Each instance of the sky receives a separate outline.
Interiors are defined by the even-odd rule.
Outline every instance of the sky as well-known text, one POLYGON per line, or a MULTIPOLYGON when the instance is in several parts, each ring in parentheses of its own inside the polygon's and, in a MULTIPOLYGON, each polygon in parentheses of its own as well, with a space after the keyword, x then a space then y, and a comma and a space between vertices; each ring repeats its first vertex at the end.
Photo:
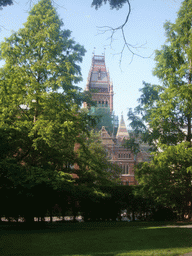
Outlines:
MULTIPOLYGON (((92 0, 55 0, 54 4, 60 17, 64 23, 63 29, 68 29, 72 31, 72 38, 78 43, 84 46, 87 51, 80 65, 83 79, 78 85, 84 89, 90 68, 93 52, 97 55, 101 55, 105 52, 105 60, 107 68, 109 69, 110 77, 113 83, 114 93, 114 113, 120 117, 123 112, 124 119, 128 128, 127 113, 129 108, 135 108, 138 104, 137 100, 140 96, 139 89, 143 87, 143 81, 154 84, 160 84, 157 78, 152 75, 153 68, 155 67, 154 56, 154 51, 161 48, 166 39, 163 24, 167 21, 175 22, 182 0, 130 0, 131 6, 131 14, 128 22, 124 29, 127 42, 138 48, 133 49, 140 57, 136 56, 132 59, 131 53, 126 49, 123 51, 122 58, 120 54, 122 51, 124 43, 121 32, 117 31, 114 36, 112 43, 110 39, 111 35, 110 31, 104 33, 103 26, 109 26, 115 28, 124 23, 128 10, 128 5, 124 5, 120 10, 111 10, 108 4, 102 6, 100 9, 96 10, 91 5, 92 0)), ((30 9, 30 0, 16 0, 13 5, 4 8, 0 12, 0 43, 5 37, 9 37, 13 31, 16 32, 27 21, 28 12, 30 9)), ((37 0, 33 0, 33 3, 37 3, 37 0)))

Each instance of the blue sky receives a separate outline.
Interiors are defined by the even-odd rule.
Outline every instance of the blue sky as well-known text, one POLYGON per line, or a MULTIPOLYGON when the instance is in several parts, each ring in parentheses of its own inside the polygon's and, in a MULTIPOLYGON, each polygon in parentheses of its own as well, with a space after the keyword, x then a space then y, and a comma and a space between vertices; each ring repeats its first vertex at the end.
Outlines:
MULTIPOLYGON (((121 10, 110 10, 108 3, 98 10, 91 8, 91 0, 55 0, 55 6, 60 17, 64 23, 64 28, 72 30, 72 37, 79 43, 83 45, 87 51, 81 66, 83 81, 79 85, 83 90, 86 83, 87 78, 91 63, 92 54, 95 46, 95 54, 99 55, 103 53, 105 48, 105 55, 106 65, 109 69, 110 75, 114 88, 114 110, 116 115, 120 116, 122 111, 127 125, 127 113, 129 108, 133 108, 137 106, 137 99, 140 97, 139 88, 142 88, 142 81, 148 82, 154 84, 159 84, 158 79, 151 74, 155 64, 154 59, 154 55, 150 58, 146 58, 134 57, 131 63, 131 54, 125 49, 120 67, 119 63, 120 57, 119 53, 122 51, 123 41, 121 33, 117 32, 114 36, 114 41, 110 46, 110 32, 101 34, 98 27, 106 26, 117 27, 123 23, 126 17, 128 9, 126 5, 121 10)), ((143 48, 139 48, 136 50, 138 54, 148 57, 157 49, 159 49, 165 43, 165 39, 163 25, 166 20, 175 21, 179 9, 181 5, 182 0, 130 0, 132 9, 129 21, 125 28, 125 34, 128 42, 139 46, 145 44, 143 48)), ((0 11, 1 19, 0 25, 2 26, 0 33, 0 41, 3 41, 4 37, 9 37, 13 31, 17 31, 26 22, 30 5, 28 0, 17 0, 13 6, 9 6, 0 11)), ((33 4, 38 1, 33 0, 33 4)))

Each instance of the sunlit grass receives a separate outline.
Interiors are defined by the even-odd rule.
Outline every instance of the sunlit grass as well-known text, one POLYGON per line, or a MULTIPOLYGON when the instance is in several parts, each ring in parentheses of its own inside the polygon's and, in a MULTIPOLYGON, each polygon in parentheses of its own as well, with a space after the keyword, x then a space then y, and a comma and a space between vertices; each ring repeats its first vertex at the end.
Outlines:
POLYGON ((0 255, 19 255, 23 256, 36 255, 48 255, 55 256, 78 255, 89 256, 104 255, 114 255, 118 256, 133 255, 180 255, 192 251, 192 228, 166 227, 164 223, 145 223, 105 222, 94 223, 67 223, 57 225, 55 224, 49 225, 44 229, 39 229, 27 230, 27 228, 22 230, 18 229, 17 230, 5 229, 1 231, 0 248, 0 255))

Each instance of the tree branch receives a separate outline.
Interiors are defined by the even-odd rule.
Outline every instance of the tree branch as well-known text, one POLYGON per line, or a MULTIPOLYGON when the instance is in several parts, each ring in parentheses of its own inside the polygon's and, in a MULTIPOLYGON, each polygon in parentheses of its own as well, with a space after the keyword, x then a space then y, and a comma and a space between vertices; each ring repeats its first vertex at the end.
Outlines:
POLYGON ((117 53, 118 55, 120 54, 120 58, 119 65, 121 66, 122 59, 125 48, 129 49, 128 50, 131 54, 132 55, 130 63, 133 61, 134 56, 137 56, 143 58, 150 58, 153 54, 153 53, 149 56, 144 56, 137 53, 136 50, 143 47, 146 43, 139 46, 135 46, 129 43, 128 43, 127 39, 125 35, 124 28, 127 23, 128 23, 131 12, 131 5, 129 0, 127 0, 128 8, 128 13, 125 20, 123 24, 115 28, 108 26, 97 27, 100 29, 98 34, 103 34, 107 32, 111 32, 111 36, 107 39, 110 39, 110 45, 111 47, 114 40, 114 36, 116 32, 120 30, 123 38, 124 44, 120 53, 117 53))

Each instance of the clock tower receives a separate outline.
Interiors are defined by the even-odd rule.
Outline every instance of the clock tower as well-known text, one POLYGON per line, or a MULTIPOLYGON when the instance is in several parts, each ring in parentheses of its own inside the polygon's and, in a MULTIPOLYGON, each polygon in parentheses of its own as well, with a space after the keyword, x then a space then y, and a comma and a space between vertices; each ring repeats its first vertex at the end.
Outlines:
MULTIPOLYGON (((97 107, 109 108, 111 114, 113 111, 113 85, 110 79, 109 73, 106 68, 105 61, 105 55, 96 55, 94 54, 92 58, 92 62, 91 67, 89 72, 85 90, 90 92, 92 95, 92 99, 97 102, 97 107)), ((86 103, 84 103, 84 107, 86 107, 86 103)))

